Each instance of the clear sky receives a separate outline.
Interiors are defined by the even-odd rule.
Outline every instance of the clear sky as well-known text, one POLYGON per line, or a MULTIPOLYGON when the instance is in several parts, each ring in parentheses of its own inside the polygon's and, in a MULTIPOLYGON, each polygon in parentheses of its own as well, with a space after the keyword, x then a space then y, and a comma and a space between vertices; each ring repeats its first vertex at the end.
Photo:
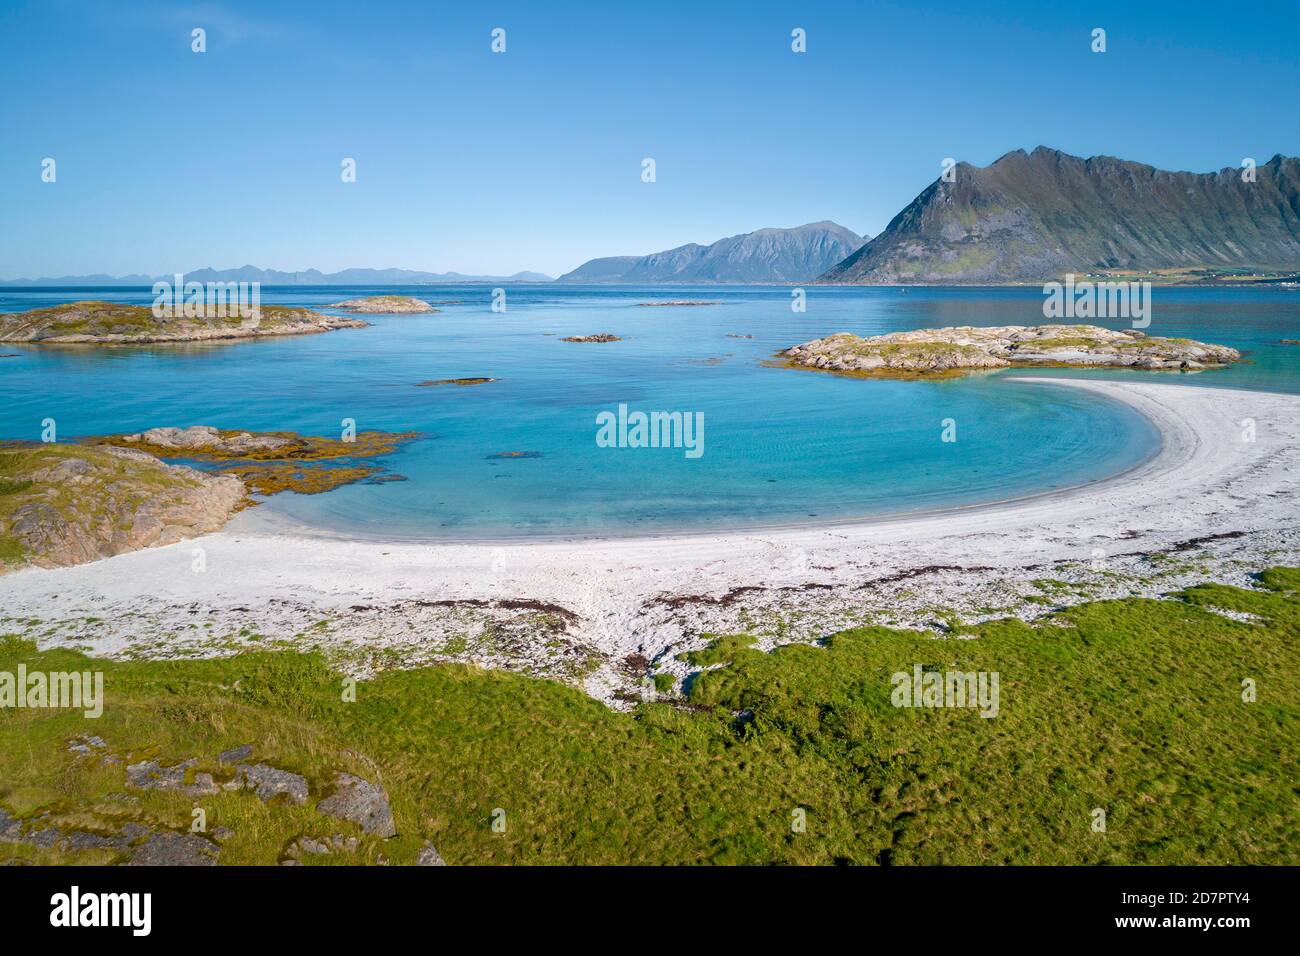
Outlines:
POLYGON ((558 274, 598 255, 639 254, 752 230, 829 219, 873 235, 937 175, 944 156, 984 165, 1010 150, 1044 144, 1082 155, 1111 154, 1172 169, 1206 171, 1300 151, 1300 3, 1288 2, 869 2, 477 2, 89 2, 4 0, 0 7, 0 278, 101 272, 150 274, 248 264, 287 270, 360 266, 503 274, 526 269, 558 274), (1107 53, 1090 51, 1092 28, 1107 29, 1107 53), (191 52, 193 27, 207 29, 207 53, 191 52), (791 52, 791 29, 807 30, 807 53, 791 52), (357 182, 340 182, 344 157, 357 160, 357 182), (506 53, 492 54, 490 32, 506 29, 506 53), (644 157, 657 161, 657 182, 640 181, 644 157), (56 159, 57 182, 40 181, 45 157, 56 159))

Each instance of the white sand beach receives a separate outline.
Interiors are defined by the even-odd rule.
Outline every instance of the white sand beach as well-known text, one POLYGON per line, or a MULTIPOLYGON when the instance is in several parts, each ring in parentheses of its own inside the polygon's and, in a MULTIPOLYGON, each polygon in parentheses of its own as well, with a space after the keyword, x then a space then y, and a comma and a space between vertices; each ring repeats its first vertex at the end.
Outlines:
POLYGON ((1051 578, 1079 585, 1057 603, 1129 593, 1160 593, 1209 576, 1247 581, 1252 569, 1296 561, 1300 552, 1300 396, 1171 383, 1154 378, 1141 382, 1025 377, 1042 387, 1083 389, 1128 403, 1155 423, 1162 437, 1161 451, 1136 469, 1093 484, 1040 496, 940 513, 824 526, 721 534, 499 544, 420 544, 353 541, 270 528, 255 512, 240 517, 221 533, 67 569, 25 570, 0 578, 1 629, 106 654, 202 655, 283 642, 335 652, 359 672, 451 658, 575 679, 605 700, 644 671, 642 658, 684 673, 672 655, 703 642, 699 634, 745 628, 770 643, 813 638, 857 622, 927 625, 948 610, 967 620, 1007 613, 1034 616, 1052 608, 1025 602, 1033 579, 1051 578))

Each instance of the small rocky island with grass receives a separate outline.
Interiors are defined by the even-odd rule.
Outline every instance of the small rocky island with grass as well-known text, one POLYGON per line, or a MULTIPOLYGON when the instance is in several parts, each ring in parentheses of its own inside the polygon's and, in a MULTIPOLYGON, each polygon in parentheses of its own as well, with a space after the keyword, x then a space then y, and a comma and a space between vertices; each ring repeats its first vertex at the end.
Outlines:
POLYGON ((960 327, 899 332, 865 338, 849 333, 839 333, 797 345, 778 353, 788 366, 851 374, 945 375, 974 370, 1013 367, 1107 367, 1191 371, 1222 367, 1240 360, 1240 353, 1232 348, 1181 338, 1150 337, 1137 330, 1114 331, 1090 325, 1046 325, 1042 326, 960 327))
POLYGON ((597 334, 564 337, 560 341, 575 343, 607 343, 621 341, 621 337, 608 333, 601 333, 597 334))
POLYGON ((637 307, 685 307, 718 305, 723 304, 720 300, 666 300, 662 301, 650 301, 637 303, 637 307))
POLYGON ((327 308, 335 308, 354 313, 371 314, 405 314, 432 313, 440 311, 424 301, 413 297, 397 295, 380 295, 353 299, 331 304, 327 308))
POLYGON ((261 304, 254 315, 246 315, 233 305, 222 309, 203 307, 199 316, 173 315, 156 316, 151 307, 99 301, 80 301, 17 313, 0 314, 0 342, 61 344, 125 345, 208 341, 319 333, 340 329, 364 327, 368 324, 361 320, 321 314, 305 308, 261 304))

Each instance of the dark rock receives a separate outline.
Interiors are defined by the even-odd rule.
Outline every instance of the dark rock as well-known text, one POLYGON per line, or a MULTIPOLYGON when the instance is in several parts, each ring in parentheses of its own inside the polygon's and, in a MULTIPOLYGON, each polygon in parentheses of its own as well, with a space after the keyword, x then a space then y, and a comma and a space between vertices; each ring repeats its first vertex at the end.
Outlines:
POLYGON ((251 757, 253 750, 252 745, 241 745, 234 748, 221 752, 218 756, 218 762, 231 764, 241 762, 251 757))
POLYGON ((431 844, 427 843, 418 853, 415 862, 415 866, 446 866, 446 863, 436 849, 431 844))
POLYGON ((2 808, 0 808, 0 841, 11 842, 17 842, 21 840, 22 834, 22 829, 21 822, 12 817, 2 808))
POLYGON ((104 750, 107 746, 105 742, 99 736, 92 736, 82 735, 69 742, 68 751, 82 755, 89 755, 98 750, 104 750))
POLYGON ((309 791, 306 779, 299 775, 263 764, 253 764, 240 767, 238 780, 245 786, 253 790, 259 798, 265 802, 284 794, 293 804, 302 805, 306 803, 309 791))
POLYGON ((328 841, 329 846, 336 851, 353 853, 358 849, 360 842, 356 837, 350 836, 345 837, 339 833, 330 837, 328 841))
POLYGON ((347 773, 338 773, 335 779, 335 792, 317 805, 317 810, 324 814, 354 822, 361 826, 364 832, 386 838, 395 836, 397 832, 387 797, 383 790, 363 779, 347 773))
POLYGON ((127 786, 137 789, 154 789, 180 792, 194 796, 211 795, 221 792, 211 774, 202 772, 194 774, 193 783, 185 783, 186 771, 198 763, 196 758, 192 758, 170 767, 163 767, 155 758, 126 766, 127 786))
POLYGON ((136 850, 127 866, 211 866, 216 864, 219 849, 209 841, 195 834, 189 833, 180 834, 169 831, 162 831, 154 834, 136 850))
POLYGON ((293 848, 301 852, 316 855, 327 855, 331 853, 331 848, 322 842, 306 836, 303 836, 298 838, 293 848))

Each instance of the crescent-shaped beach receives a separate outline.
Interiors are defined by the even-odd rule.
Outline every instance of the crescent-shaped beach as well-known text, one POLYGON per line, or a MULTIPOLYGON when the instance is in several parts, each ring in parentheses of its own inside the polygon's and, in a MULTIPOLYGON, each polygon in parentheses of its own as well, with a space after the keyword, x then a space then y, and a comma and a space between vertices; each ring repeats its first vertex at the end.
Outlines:
MULTIPOLYGON (((1142 593, 1141 566, 1161 563, 1151 556, 1195 554, 1229 576, 1243 557, 1294 556, 1300 523, 1295 504, 1300 487, 1300 396, 1166 383, 1025 377, 1036 387, 1080 389, 1127 403, 1154 423, 1162 437, 1158 452, 1137 467, 1091 484, 1018 499, 951 510, 817 526, 785 527, 722 534, 455 544, 348 540, 272 524, 255 512, 239 516, 222 532, 71 568, 21 571, 0 579, 0 598, 10 619, 41 616, 58 606, 62 620, 98 619, 95 630, 53 638, 112 655, 147 644, 151 654, 206 654, 185 631, 210 615, 230 628, 288 640, 322 618, 336 622, 329 632, 354 649, 394 650, 414 662, 456 618, 528 609, 561 617, 565 640, 614 662, 632 654, 655 660, 681 648, 684 634, 706 629, 721 634, 737 618, 815 610, 816 625, 786 629, 786 639, 809 639, 861 621, 876 597, 889 596, 888 622, 923 626, 938 607, 965 610, 996 603, 988 594, 1034 579, 1073 577, 1098 583, 1087 596, 1106 596, 1105 577, 1122 576, 1127 590, 1142 593), (204 570, 189 572, 201 548, 204 570)), ((608 699, 619 683, 612 666, 600 666, 582 680, 590 693, 608 699)), ((1162 590, 1153 565, 1148 592, 1162 590)), ((1031 603, 1011 613, 1042 613, 1031 603)))

